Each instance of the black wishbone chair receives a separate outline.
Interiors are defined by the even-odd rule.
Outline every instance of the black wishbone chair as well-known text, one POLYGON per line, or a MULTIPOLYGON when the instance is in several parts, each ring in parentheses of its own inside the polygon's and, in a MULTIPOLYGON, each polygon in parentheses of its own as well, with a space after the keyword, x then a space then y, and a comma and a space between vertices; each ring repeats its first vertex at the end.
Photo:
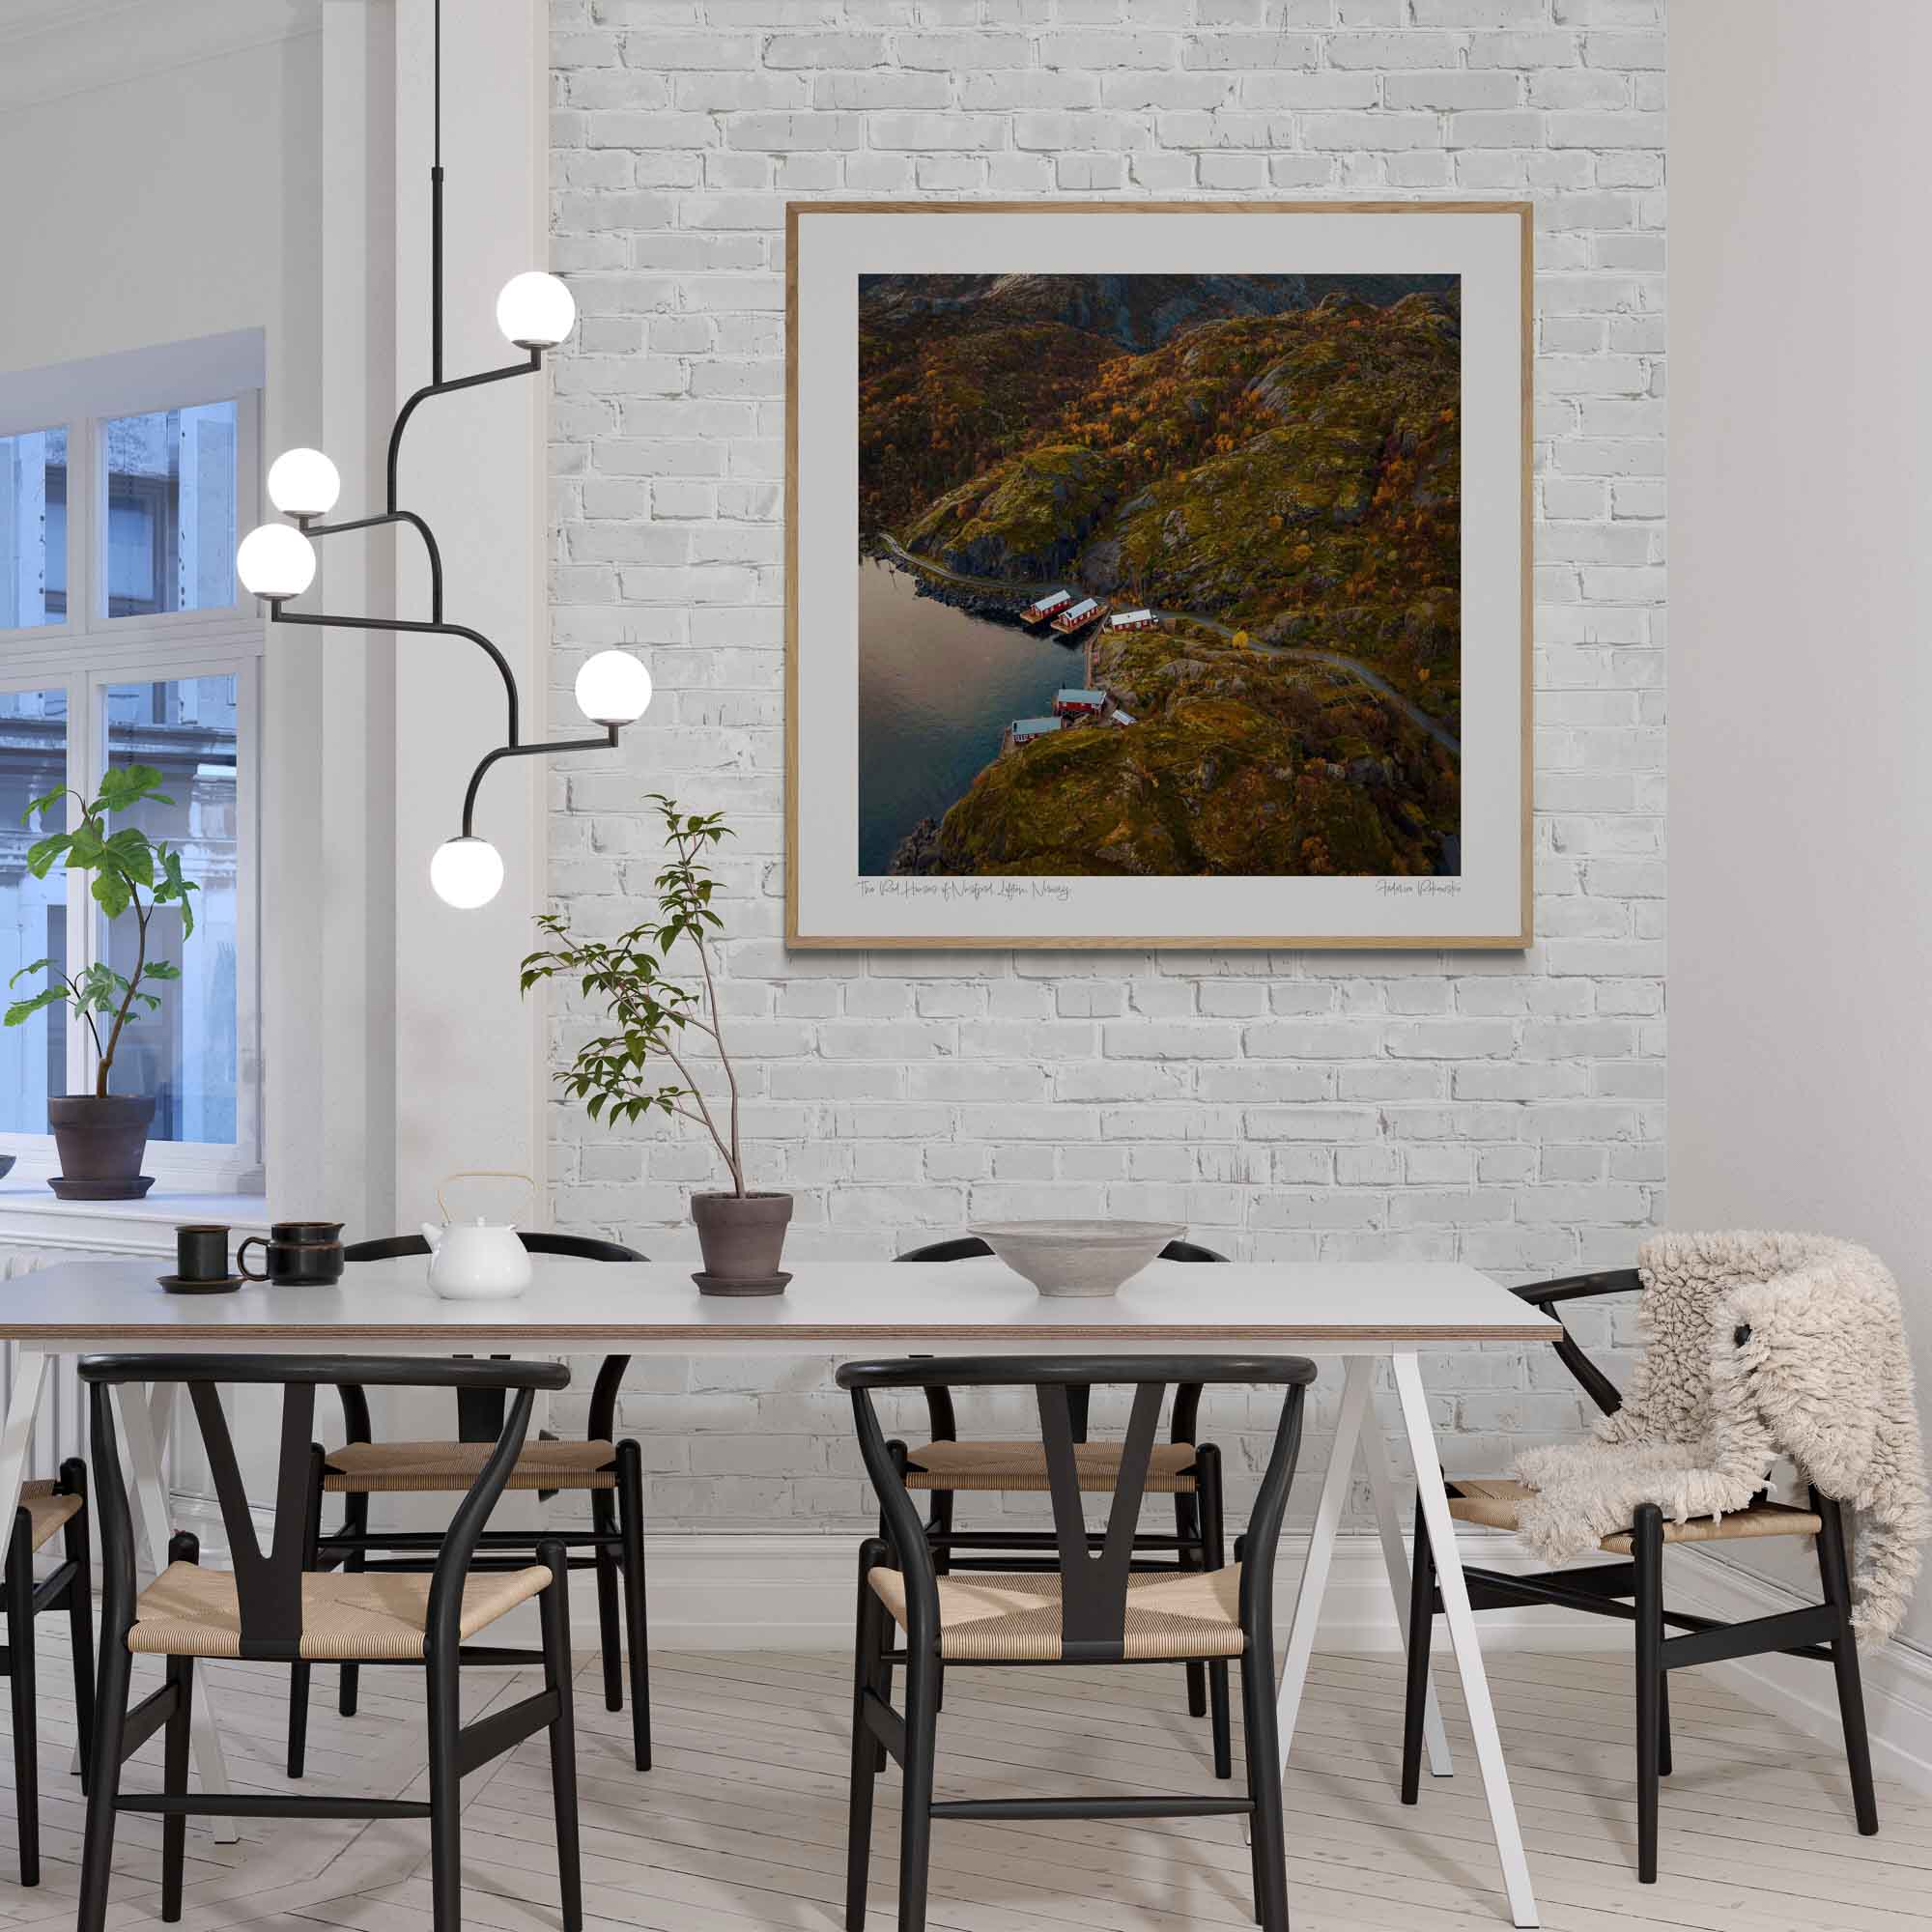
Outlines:
MULTIPOLYGON (((1840 1505, 1810 1486, 1804 1510, 1778 1504, 1761 1492, 1747 1508, 1720 1517, 1670 1520, 1654 1503, 1638 1506, 1629 1528, 1602 1538, 1601 1549, 1626 1561, 1524 1575, 1463 1567, 1472 1610, 1541 1605, 1627 1620, 1634 1624, 1639 1882, 1657 1882, 1660 1781, 1672 1769, 1667 1684, 1669 1670, 1754 1655, 1783 1654, 1830 1662, 1833 1666, 1858 1831, 1871 1836, 1879 1828, 1859 1662, 1853 1630, 1847 1538, 1840 1505), (1815 1537, 1823 1603, 1734 1625, 1664 1608, 1662 1558, 1665 1548, 1789 1536, 1815 1537)), ((1418 1504, 1408 1646, 1402 1801, 1417 1804, 1433 1615, 1441 1607, 1430 1540, 1418 1504)), ((1504 1530, 1516 1529, 1520 1505, 1532 1492, 1515 1479, 1457 1477, 1445 1480, 1451 1519, 1504 1530)), ((1595 1272, 1518 1287, 1512 1293, 1563 1324, 1559 1309, 1568 1302, 1641 1292, 1638 1269, 1595 1272)), ((1621 1392, 1563 1326, 1554 1350, 1598 1409, 1607 1415, 1621 1408, 1621 1392)))
MULTIPOLYGON (((630 1356, 606 1357, 591 1388, 586 1440, 562 1440, 544 1433, 527 1443, 506 1486, 513 1491, 588 1492, 591 1528, 550 1532, 485 1529, 473 1569, 515 1568, 526 1562, 540 1533, 566 1548, 570 1568, 595 1572, 606 1708, 623 1709, 625 1650, 629 1655, 635 1764, 642 1772, 651 1768, 642 1457, 635 1439, 614 1440, 618 1395, 630 1356)), ((442 1539, 440 1531, 371 1529, 369 1519, 371 1493, 459 1493, 468 1488, 502 1423, 501 1391, 458 1389, 456 1441, 374 1441, 369 1403, 361 1387, 339 1387, 347 1441, 324 1452, 313 1480, 310 1507, 317 1529, 310 1566, 350 1572, 426 1572, 442 1539), (343 1520, 336 1532, 319 1529, 324 1493, 343 1495, 343 1520)), ((644 1262, 643 1254, 611 1241, 563 1235, 519 1232, 527 1252, 602 1263, 644 1262)), ((303 1773, 310 1689, 307 1665, 293 1672, 287 1768, 292 1778, 303 1773)), ((345 1249, 345 1262, 355 1264, 429 1255, 428 1242, 418 1234, 355 1242, 345 1249)), ((357 1711, 359 1668, 345 1662, 339 1671, 339 1711, 350 1718, 357 1711)))
POLYGON ((859 1566, 846 1907, 847 1932, 864 1932, 874 1787, 888 1752, 903 1769, 898 1932, 924 1932, 933 1820, 1118 1819, 1238 1814, 1250 1817, 1257 1920, 1266 1932, 1289 1932, 1280 1766, 1275 1712, 1272 1593, 1276 1549, 1299 1444, 1304 1393, 1316 1367, 1298 1357, 922 1358, 842 1366, 836 1379, 852 1394, 861 1452, 880 1501, 887 1534, 862 1546, 859 1566), (1248 1795, 933 1800, 940 1672, 972 1665, 1160 1663, 1209 1660, 1240 1664, 1248 1795), (942 1575, 899 1462, 886 1439, 872 1402, 873 1391, 936 1388, 1031 1389, 1037 1399, 1059 1558, 1057 1569, 942 1575), (1279 1387, 1284 1397, 1271 1452, 1233 1569, 1148 1573, 1133 1566, 1134 1537, 1167 1387, 1224 1383, 1279 1387), (1133 1403, 1099 1545, 1085 1524, 1074 1422, 1074 1390, 1116 1384, 1133 1387, 1133 1403), (904 1714, 890 1703, 893 1669, 904 1669, 904 1714))
MULTIPOLYGON (((1043 1450, 1036 1441, 959 1439, 952 1393, 941 1385, 924 1389, 930 1441, 916 1446, 891 1445, 903 1453, 907 1488, 929 1494, 927 1536, 938 1574, 976 1570, 1057 1569, 1056 1540, 1052 1531, 955 1529, 956 1493, 1041 1492, 1047 1486, 1043 1450)), ((1177 1387, 1168 1442, 1156 1444, 1148 1479, 1149 1491, 1173 1495, 1176 1533, 1135 1533, 1135 1555, 1157 1558, 1136 1568, 1220 1569, 1226 1561, 1222 1463, 1218 1446, 1199 1441, 1200 1385, 1177 1387)), ((1216 1776, 1232 1777, 1228 1668, 1225 1662, 1184 1665, 1190 1716, 1209 1716, 1216 1776)), ((1119 1445, 1088 1441, 1089 1390, 1075 1387, 1069 1395, 1080 1485, 1089 1492, 1111 1490, 1118 1471, 1119 1445)), ((902 1263, 945 1263, 991 1257, 995 1251, 982 1238, 969 1235, 935 1242, 895 1257, 902 1263)), ((1158 1259, 1184 1263, 1226 1264, 1228 1257, 1188 1240, 1168 1241, 1158 1259)))
POLYGON ((38 1687, 34 1630, 39 1615, 65 1609, 69 1617, 76 1717, 82 1766, 86 1764, 92 1730, 95 1664, 86 1466, 79 1459, 63 1462, 58 1480, 28 1480, 23 1485, 5 1556, 4 1598, 8 1642, 0 1654, 0 1667, 10 1679, 20 1885, 27 1889, 40 1883, 40 1833, 38 1774, 38 1687), (58 1534, 64 1539, 60 1560, 43 1578, 35 1579, 34 1557, 58 1534))
POLYGON ((459 1932, 461 1778, 542 1729, 549 1737, 563 1928, 582 1926, 565 1552, 554 1540, 539 1543, 533 1567, 478 1574, 471 1562, 485 1522, 519 1458, 537 1391, 568 1386, 567 1369, 554 1363, 224 1355, 119 1355, 83 1358, 77 1373, 90 1389, 95 1498, 100 1524, 103 1580, 100 1659, 76 1932, 100 1932, 105 1920, 118 1811, 158 1812, 163 1821, 161 1919, 182 1918, 185 1820, 192 1816, 430 1820, 434 1932, 459 1932), (253 1794, 190 1796, 187 1785, 195 1659, 289 1662, 332 1659, 426 1670, 429 1801, 253 1794), (324 1575, 307 1569, 314 1396, 319 1382, 511 1392, 507 1421, 451 1522, 429 1577, 324 1575), (136 1401, 149 1383, 187 1385, 232 1552, 233 1572, 202 1570, 191 1533, 171 1538, 166 1568, 137 1595, 131 1518, 110 1406, 111 1390, 130 1384, 136 1401), (279 1385, 283 1392, 271 1545, 262 1549, 219 1396, 221 1384, 279 1385), (544 1690, 465 1725, 460 1719, 459 1665, 535 1662, 544 1666, 544 1690), (469 1640, 511 1610, 534 1598, 541 1612, 541 1654, 474 1644, 469 1640), (124 1764, 155 1732, 165 1730, 162 1792, 125 1796, 120 1789, 124 1764), (165 1658, 165 1683, 129 1709, 130 1670, 135 1654, 165 1658))

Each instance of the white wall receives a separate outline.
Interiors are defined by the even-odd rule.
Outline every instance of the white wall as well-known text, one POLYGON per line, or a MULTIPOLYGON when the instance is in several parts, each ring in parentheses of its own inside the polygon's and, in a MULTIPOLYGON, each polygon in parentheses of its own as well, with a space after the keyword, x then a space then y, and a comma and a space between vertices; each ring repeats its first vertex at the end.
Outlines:
MULTIPOLYGON (((1803 1227, 1864 1241, 1889 1261, 1906 1295, 1921 1389, 1932 1392, 1932 1246, 1925 1222, 1932 1130, 1932 770, 1924 740, 1932 709, 1932 364, 1924 345, 1932 284, 1924 229, 1922 77, 1932 60, 1932 11, 1917 0, 1701 0, 1672 9, 1672 513, 1677 534, 1672 588, 1679 646, 1672 676, 1671 1208, 1678 1226, 1803 1227)), ((1921 1589, 1907 1635, 1932 1645, 1932 1589, 1921 1589)))
MULTIPOLYGON (((574 920, 602 932, 640 916, 655 846, 647 792, 730 815, 724 876, 730 999, 751 1094, 746 1120, 756 1181, 795 1192, 798 1256, 883 1256, 987 1214, 1152 1213, 1186 1220, 1201 1240, 1247 1258, 1455 1257, 1516 1278, 1630 1260, 1662 1208, 1663 7, 1646 0, 1356 0, 1282 8, 1251 0, 996 0, 908 9, 833 0, 805 9, 708 0, 668 8, 555 0, 553 266, 573 281, 583 322, 557 368, 552 454, 556 694, 592 648, 636 644, 659 692, 613 771, 596 757, 552 768, 552 892, 574 920), (1537 946, 1524 955, 786 953, 781 939, 782 231, 787 197, 1145 195, 1249 198, 1394 195, 1533 198, 1537 212, 1537 946)), ((653 1364, 625 1414, 657 1458, 657 1521, 759 1527, 866 1519, 866 1492, 826 1364, 653 1364)), ((611 1232, 656 1255, 692 1256, 687 1193, 716 1182, 706 1149, 655 1123, 614 1133, 561 1100, 551 1114, 557 1224, 611 1232)), ((1500 1467, 1520 1445, 1577 1429, 1577 1400, 1549 1357, 1501 1351, 1431 1365, 1447 1457, 1461 1468, 1500 1467)), ((1218 1439, 1241 1437, 1247 1417, 1220 1414, 1218 1439)), ((1317 1393, 1312 1463, 1332 1397, 1317 1393)))

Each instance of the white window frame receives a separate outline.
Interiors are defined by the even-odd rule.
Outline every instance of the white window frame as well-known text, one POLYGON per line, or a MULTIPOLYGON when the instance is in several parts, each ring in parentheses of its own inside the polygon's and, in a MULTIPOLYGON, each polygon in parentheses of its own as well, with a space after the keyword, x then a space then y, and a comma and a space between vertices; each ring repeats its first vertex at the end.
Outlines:
MULTIPOLYGON (((237 375, 224 387, 217 378, 223 339, 173 351, 143 352, 62 370, 45 385, 0 378, 0 435, 63 427, 68 431, 67 610, 64 621, 0 631, 0 691, 66 689, 68 708, 67 783, 91 798, 107 760, 106 689, 117 684, 233 674, 237 693, 237 1137, 234 1144, 150 1141, 145 1164, 160 1192, 258 1193, 264 1186, 260 989, 262 663, 266 631, 253 600, 237 585, 237 603, 223 609, 109 617, 107 585, 105 433, 110 419, 230 400, 236 403, 238 536, 260 518, 261 464, 259 355, 237 358, 237 375), (92 384, 86 376, 105 366, 109 379, 92 384), (73 405, 84 394, 101 399, 84 410, 73 405)), ((68 875, 69 965, 76 973, 98 956, 102 930, 81 874, 68 875)), ((68 1026, 68 1092, 92 1092, 98 1057, 89 1031, 61 1009, 49 1012, 49 1024, 68 1026)), ((16 1153, 24 1174, 58 1171, 51 1134, 0 1134, 0 1149, 16 1153)))

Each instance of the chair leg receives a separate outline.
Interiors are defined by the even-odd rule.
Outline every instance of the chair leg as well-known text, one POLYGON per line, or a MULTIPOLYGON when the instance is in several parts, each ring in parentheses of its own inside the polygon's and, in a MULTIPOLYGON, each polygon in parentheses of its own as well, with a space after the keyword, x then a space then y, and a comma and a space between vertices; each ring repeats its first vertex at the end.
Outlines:
POLYGON ((9 1643, 9 1663, 20 1881, 21 1887, 36 1887, 40 1881, 37 1706, 33 1564, 29 1515, 23 1508, 16 1513, 6 1560, 4 1589, 9 1643))
MULTIPOLYGON (((1197 1485, 1203 1568, 1211 1572, 1226 1568, 1226 1547, 1221 1463, 1217 1448, 1205 1444, 1198 1451, 1197 1485)), ((1214 1776, 1226 1780, 1233 1776, 1229 1666, 1225 1660, 1216 1660, 1206 1665, 1214 1776)))
MULTIPOLYGON (((167 1662, 167 1681, 177 1688, 178 1701, 165 1728, 163 1791, 171 1796, 186 1796, 190 1753, 194 1660, 189 1657, 170 1657, 167 1662)), ((182 1813, 165 1815, 162 1822, 162 1892, 161 1917, 164 1922, 175 1923, 182 1918, 186 1819, 182 1813)))
POLYGON ((1400 1796, 1402 1804, 1414 1805, 1418 1802, 1436 1588, 1433 1549, 1419 1497, 1415 1513, 1406 1662, 1403 1754, 1400 1796))
MULTIPOLYGON (((356 1714, 359 1686, 359 1668, 355 1663, 344 1662, 339 1667, 338 1710, 343 1717, 353 1717, 356 1714)), ((345 1496, 344 1532, 364 1536, 368 1531, 369 1497, 366 1493, 352 1493, 345 1496)), ((358 1548, 344 1555, 342 1567, 345 1576, 361 1573, 365 1566, 365 1553, 358 1548)))
POLYGON ((592 1491, 590 1501, 593 1533, 600 1539, 595 1548, 595 1577, 598 1607, 604 1695, 607 1710, 614 1712, 623 1708, 623 1660, 620 1621, 618 1547, 620 1540, 613 1491, 592 1491))
POLYGON ((582 1874, 574 1729, 574 1690, 567 1591, 568 1558, 563 1545, 546 1541, 536 1546, 537 1562, 550 1568, 555 1580, 539 1598, 546 1689, 557 1696, 558 1714, 548 1728, 563 1932, 582 1932, 582 1874))
MULTIPOLYGON (((290 1779, 298 1779, 304 1775, 306 1736, 310 1710, 312 1665, 304 1662, 296 1662, 291 1669, 286 1772, 290 1779)), ((312 1445, 304 1535, 303 1570, 313 1572, 319 1565, 320 1520, 323 1498, 323 1458, 320 1445, 312 1445)))
POLYGON ((643 1498, 640 1450, 634 1439, 617 1444, 617 1506, 622 1546, 623 1589, 633 1721, 636 1769, 648 1772, 652 1763, 649 1692, 647 1614, 643 1498))
POLYGON ((433 1932, 459 1932, 461 1921, 461 1776, 458 1765, 460 1712, 458 1661, 453 1657, 431 1656, 427 1675, 428 1712, 428 1750, 433 1932))
POLYGON ((914 1650, 908 1640, 904 1705, 905 1746, 900 1843, 899 1906, 898 1932, 925 1932, 931 1835, 931 1812, 936 1752, 938 1658, 929 1652, 914 1650))
POLYGON ((1658 1690, 1659 1716, 1658 1765, 1660 1776, 1669 1776, 1673 1771, 1673 1760, 1668 1683, 1668 1672, 1662 1672, 1660 1676, 1658 1690))
POLYGON ((108 1900, 131 1662, 125 1641, 110 1636, 100 1655, 75 1932, 102 1932, 108 1900))
MULTIPOLYGON (((1180 1547, 1178 1553, 1179 1567, 1184 1570, 1197 1570, 1203 1567, 1199 1546, 1200 1531, 1197 1499, 1193 1494, 1178 1492, 1174 1497, 1177 1539, 1180 1547)), ((1208 1690, 1205 1664, 1191 1661, 1185 1666, 1187 1706, 1189 1717, 1200 1719, 1208 1715, 1208 1690)))
POLYGON ((1663 1671, 1661 1653, 1663 1637, 1662 1573, 1662 1518, 1656 1504, 1640 1504, 1634 1515, 1633 1552, 1635 1570, 1635 1659, 1638 1848, 1639 1883, 1655 1884, 1658 1872, 1661 1699, 1663 1671))
POLYGON ((83 1498, 83 1508, 64 1527, 64 1554, 74 1570, 67 1593, 82 1794, 86 1793, 91 1765, 96 1668, 94 1634, 92 1567, 85 1463, 73 1458, 61 1464, 62 1492, 83 1498))
POLYGON ((879 1674, 878 1658, 884 1647, 882 1631, 883 1607, 868 1582, 869 1571, 884 1558, 884 1544, 869 1540, 861 1548, 856 1606, 845 1915, 846 1932, 864 1932, 869 1879, 869 1855, 877 1778, 884 1767, 885 1753, 865 1724, 867 1693, 877 1689, 879 1674))
POLYGON ((1286 1855, 1280 1746, 1276 1720, 1273 1661, 1268 1632, 1251 1634, 1240 1668, 1249 1795, 1254 1804, 1251 1826, 1256 1890, 1256 1918, 1264 1932, 1289 1932, 1290 1923, 1285 1862, 1286 1855))
POLYGON ((928 1526, 935 1577, 944 1577, 951 1574, 951 1538, 954 1529, 956 1502, 955 1492, 949 1491, 933 1491, 931 1494, 931 1510, 928 1526))
POLYGON ((1842 1509, 1837 1501, 1824 1496, 1813 1487, 1809 1504, 1825 1525, 1816 1543, 1824 1599, 1837 1612, 1838 1630, 1831 1645, 1858 1829, 1861 1835, 1876 1835, 1879 1824, 1860 1665, 1852 1624, 1848 1552, 1842 1509))

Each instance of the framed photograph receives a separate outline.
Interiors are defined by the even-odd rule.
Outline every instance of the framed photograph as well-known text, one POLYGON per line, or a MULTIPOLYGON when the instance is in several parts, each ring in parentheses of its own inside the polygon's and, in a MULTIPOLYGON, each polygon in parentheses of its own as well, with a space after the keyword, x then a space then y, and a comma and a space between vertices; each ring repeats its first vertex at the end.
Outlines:
POLYGON ((793 947, 1523 947, 1531 939, 1529 757, 1531 222, 1526 203, 794 203, 787 209, 787 940, 793 947))

